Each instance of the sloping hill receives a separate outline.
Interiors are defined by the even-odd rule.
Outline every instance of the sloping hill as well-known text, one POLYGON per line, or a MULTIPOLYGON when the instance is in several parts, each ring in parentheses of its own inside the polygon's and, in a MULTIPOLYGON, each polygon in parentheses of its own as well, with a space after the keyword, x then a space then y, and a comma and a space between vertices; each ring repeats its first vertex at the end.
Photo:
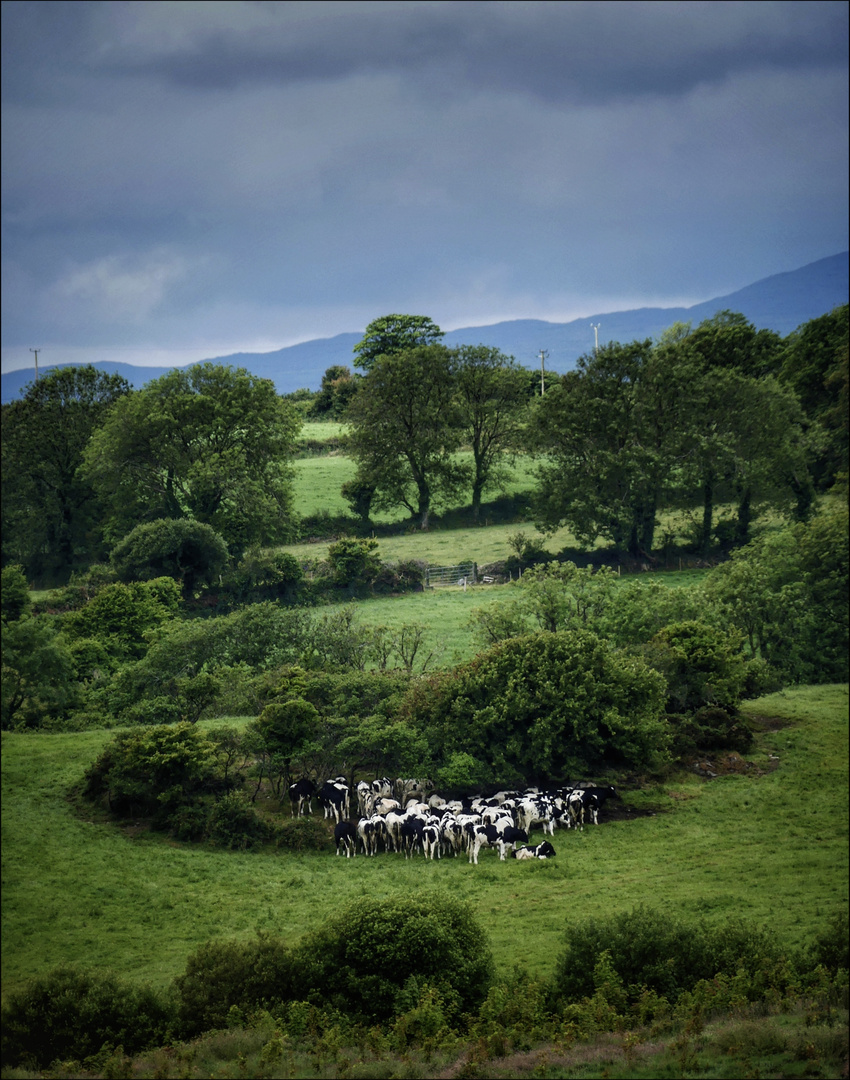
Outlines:
MULTIPOLYGON (((725 296, 717 297, 688 308, 648 308, 595 314, 565 323, 553 323, 540 320, 514 320, 486 326, 460 328, 446 333, 444 340, 448 346, 486 344, 514 357, 526 367, 537 367, 540 350, 547 350, 546 369, 562 373, 573 368, 578 357, 593 347, 593 332, 589 324, 600 324, 600 342, 653 338, 675 321, 690 321, 695 325, 724 308, 743 313, 756 327, 774 330, 784 336, 805 322, 847 302, 850 289, 850 253, 843 252, 789 272, 771 276, 725 296)), ((318 390, 324 370, 333 365, 353 366, 353 347, 363 335, 355 331, 324 339, 316 339, 268 353, 239 353, 210 358, 218 363, 244 367, 259 377, 273 379, 279 393, 288 393, 303 387, 318 390)), ((93 365, 100 370, 121 374, 136 388, 163 374, 166 369, 106 362, 93 365)), ((2 375, 2 401, 6 403, 20 396, 34 376, 30 368, 2 375)))

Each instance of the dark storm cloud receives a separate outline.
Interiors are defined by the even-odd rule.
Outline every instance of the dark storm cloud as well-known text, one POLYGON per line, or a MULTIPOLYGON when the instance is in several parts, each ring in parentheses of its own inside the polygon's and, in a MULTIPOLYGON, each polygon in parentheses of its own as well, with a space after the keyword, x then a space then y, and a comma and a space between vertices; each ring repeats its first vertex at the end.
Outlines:
POLYGON ((531 93, 545 100, 602 103, 630 95, 679 95, 704 82, 719 82, 734 72, 772 68, 827 67, 846 60, 847 9, 843 3, 763 3, 757 16, 751 5, 734 3, 613 2, 500 4, 476 2, 424 4, 297 4, 274 7, 274 20, 237 38, 219 31, 202 32, 170 55, 141 61, 138 68, 156 71, 180 84, 228 89, 245 83, 332 80, 366 72, 402 72, 409 77, 448 79, 449 84, 531 93))
POLYGON ((517 317, 561 318, 647 302, 701 300, 842 250, 847 244, 847 9, 845 3, 424 3, 381 0, 377 3, 22 3, 6 0, 3 13, 4 345, 60 343, 172 347, 189 344, 224 352, 356 329, 385 310, 420 310, 447 326, 517 317))
POLYGON ((846 61, 847 7, 843 0, 746 3, 617 0, 561 3, 548 0, 510 4, 483 2, 320 2, 216 4, 152 5, 45 2, 12 3, 6 48, 6 82, 15 94, 40 94, 39 80, 24 77, 27 69, 124 75, 152 75, 189 88, 230 90, 250 84, 337 80, 359 74, 392 73, 459 86, 530 93, 545 100, 602 103, 630 95, 679 95, 704 82, 717 82, 739 71, 843 65, 846 61))

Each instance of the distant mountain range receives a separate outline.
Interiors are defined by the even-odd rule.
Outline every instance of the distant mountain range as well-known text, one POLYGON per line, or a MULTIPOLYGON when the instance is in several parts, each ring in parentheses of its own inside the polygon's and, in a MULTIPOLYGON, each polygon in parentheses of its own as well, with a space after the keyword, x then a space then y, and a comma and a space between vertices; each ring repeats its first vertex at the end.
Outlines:
MULTIPOLYGON (((593 333, 590 324, 599 324, 599 342, 624 342, 656 336, 677 320, 697 324, 724 309, 742 313, 756 328, 772 329, 784 337, 805 322, 848 302, 850 287, 850 254, 846 251, 786 273, 770 276, 735 292, 686 308, 648 308, 595 314, 560 324, 537 320, 513 320, 490 325, 457 329, 446 333, 443 342, 449 346, 482 344, 496 348, 530 369, 538 366, 540 350, 547 351, 546 369, 560 374, 574 368, 577 358, 593 349, 593 333)), ((309 341, 267 353, 238 353, 209 359, 216 363, 242 367, 259 377, 272 379, 281 395, 304 387, 318 391, 324 371, 333 364, 353 367, 353 346, 363 337, 362 331, 309 341)), ((100 361, 92 366, 99 370, 122 375, 136 389, 161 376, 169 369, 100 361)), ((30 368, 2 374, 2 403, 6 403, 20 397, 34 376, 30 368)))

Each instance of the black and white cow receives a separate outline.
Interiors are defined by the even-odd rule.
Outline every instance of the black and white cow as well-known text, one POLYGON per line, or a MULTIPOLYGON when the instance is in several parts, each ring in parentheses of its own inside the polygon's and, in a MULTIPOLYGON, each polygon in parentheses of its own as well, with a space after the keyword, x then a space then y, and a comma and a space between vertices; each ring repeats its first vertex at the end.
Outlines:
POLYGON ((613 786, 591 786, 586 788, 580 789, 595 797, 597 813, 593 819, 595 824, 598 824, 598 809, 601 808, 608 799, 621 799, 613 786))
POLYGON ((336 846, 336 854, 339 855, 341 851, 345 852, 347 859, 356 855, 356 849, 357 829, 350 821, 341 821, 336 824, 334 831, 334 835, 336 846))
POLYGON ((377 853, 379 846, 387 847, 387 832, 385 819, 379 815, 374 816, 361 818, 357 827, 357 834, 364 855, 373 856, 377 853))
POLYGON ((568 812, 573 825, 578 825, 581 831, 586 820, 598 824, 599 799, 590 789, 575 789, 569 795, 567 801, 568 812))
POLYGON ((546 859, 555 857, 556 852, 551 843, 545 841, 534 847, 530 847, 526 846, 518 848, 513 852, 513 857, 519 860, 538 859, 546 859))
POLYGON ((554 821, 551 801, 543 796, 536 796, 522 799, 517 806, 516 813, 516 824, 530 833, 535 825, 541 825, 545 834, 554 835, 554 821))
POLYGON ((338 779, 326 781, 318 793, 317 798, 324 811, 324 818, 333 817, 338 824, 349 814, 349 787, 338 779))
POLYGON ((312 813, 311 799, 316 793, 316 787, 312 780, 304 777, 289 786, 289 795, 293 817, 299 817, 305 813, 312 813))

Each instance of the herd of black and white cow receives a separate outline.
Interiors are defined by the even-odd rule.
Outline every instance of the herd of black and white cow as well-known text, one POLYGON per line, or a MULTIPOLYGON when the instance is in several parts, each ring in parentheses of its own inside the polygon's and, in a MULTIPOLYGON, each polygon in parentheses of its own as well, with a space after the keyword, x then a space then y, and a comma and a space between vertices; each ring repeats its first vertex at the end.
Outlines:
POLYGON ((467 855, 470 863, 477 864, 481 849, 488 848, 498 851, 500 859, 546 859, 556 856, 553 844, 547 839, 533 847, 529 843, 530 832, 537 827, 552 838, 557 827, 583 829, 585 823, 599 824, 599 810, 608 798, 618 798, 614 787, 589 786, 500 791, 491 796, 446 800, 436 794, 430 780, 378 778, 370 783, 361 781, 353 792, 360 820, 352 819, 352 791, 344 777, 338 777, 318 787, 309 779, 301 779, 288 788, 294 817, 312 813, 312 800, 315 796, 327 819, 333 819, 337 855, 355 856, 359 852, 370 857, 382 852, 399 852, 409 858, 421 853, 426 859, 467 855))

